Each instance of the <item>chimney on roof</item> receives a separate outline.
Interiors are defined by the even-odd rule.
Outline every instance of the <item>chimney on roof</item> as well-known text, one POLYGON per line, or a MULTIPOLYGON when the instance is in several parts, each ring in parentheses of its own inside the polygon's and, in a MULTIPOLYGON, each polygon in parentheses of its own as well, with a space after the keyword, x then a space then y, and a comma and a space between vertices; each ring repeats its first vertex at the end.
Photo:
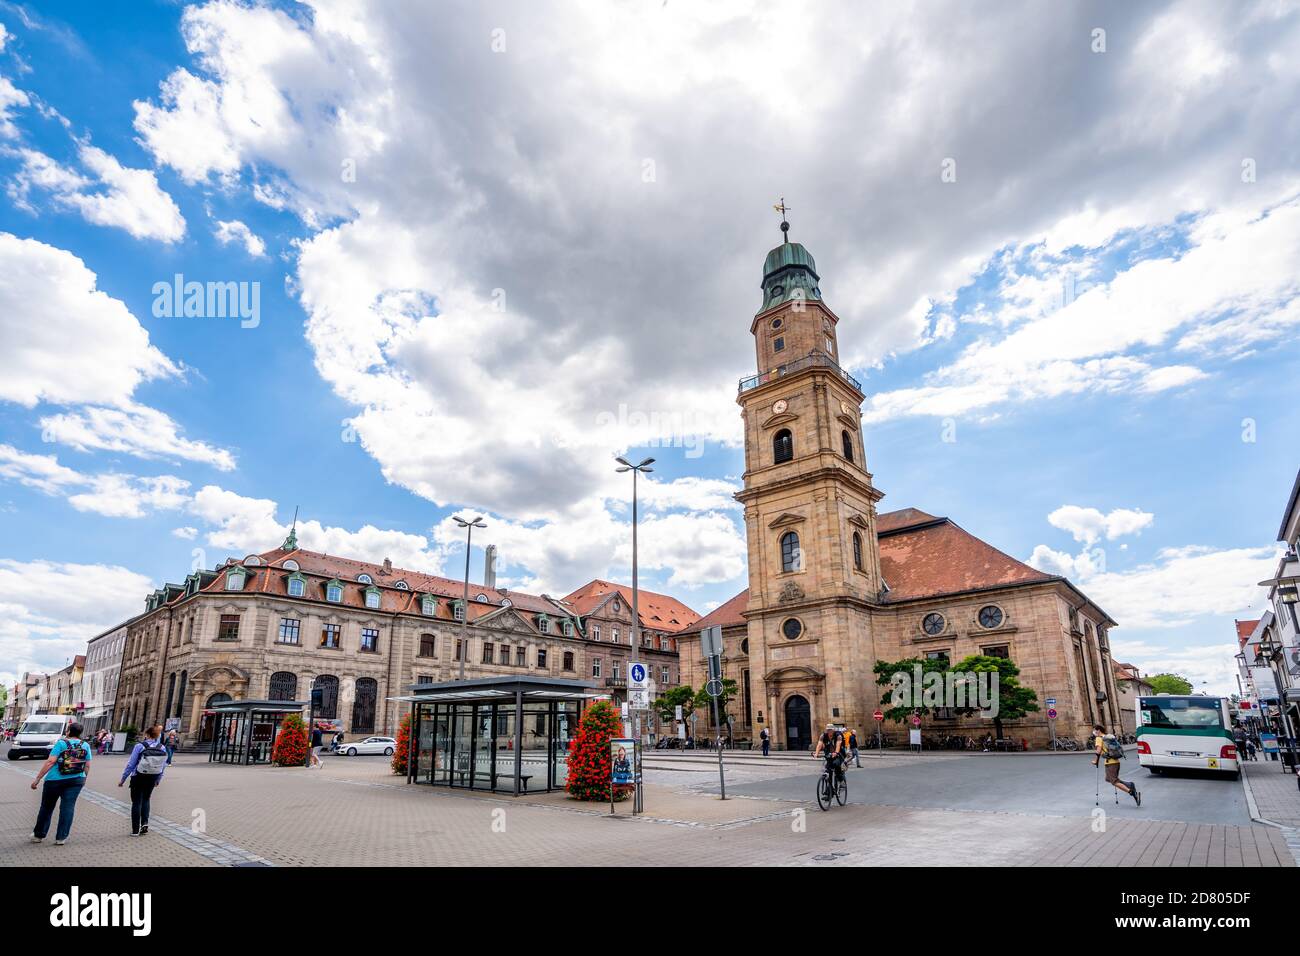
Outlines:
POLYGON ((392 563, 389 558, 385 558, 382 565, 383 569, 382 573, 386 575, 391 575, 392 571, 392 563))
POLYGON ((496 578, 497 548, 493 543, 486 546, 484 556, 484 583, 487 588, 494 589, 496 578))

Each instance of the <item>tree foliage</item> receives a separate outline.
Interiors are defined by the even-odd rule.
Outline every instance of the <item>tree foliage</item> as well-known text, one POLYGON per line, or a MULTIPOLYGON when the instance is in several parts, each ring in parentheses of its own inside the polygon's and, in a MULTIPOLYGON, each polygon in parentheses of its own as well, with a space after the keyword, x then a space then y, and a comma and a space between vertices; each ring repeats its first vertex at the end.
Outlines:
POLYGON ((1163 673, 1147 677, 1146 681, 1152 688, 1154 693, 1164 693, 1176 695, 1185 695, 1190 694, 1193 688, 1192 682, 1186 678, 1176 674, 1168 673, 1163 673))

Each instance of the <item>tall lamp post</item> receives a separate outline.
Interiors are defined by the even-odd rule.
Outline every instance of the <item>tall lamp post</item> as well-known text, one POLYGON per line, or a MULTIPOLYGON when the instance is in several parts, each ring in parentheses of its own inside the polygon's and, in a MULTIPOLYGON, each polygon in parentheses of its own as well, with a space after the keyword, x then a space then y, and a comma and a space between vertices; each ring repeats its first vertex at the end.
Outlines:
POLYGON ((466 521, 457 515, 452 517, 457 525, 467 530, 467 539, 461 629, 461 652, 459 656, 459 680, 465 680, 465 662, 468 655, 468 605, 470 560, 472 533, 474 528, 485 528, 486 524, 482 521, 481 517, 476 517, 471 521, 466 521))
MULTIPOLYGON (((655 458, 647 458, 634 466, 625 457, 617 457, 616 461, 621 465, 615 470, 620 473, 631 471, 633 476, 632 513, 632 641, 633 653, 629 656, 634 658, 640 647, 641 642, 640 633, 638 575, 638 554, 637 531, 638 524, 637 501, 637 473, 650 473, 654 470, 649 466, 654 463, 655 458)), ((639 727, 633 727, 639 741, 639 727)), ((633 716, 634 723, 640 723, 637 717, 633 716)))

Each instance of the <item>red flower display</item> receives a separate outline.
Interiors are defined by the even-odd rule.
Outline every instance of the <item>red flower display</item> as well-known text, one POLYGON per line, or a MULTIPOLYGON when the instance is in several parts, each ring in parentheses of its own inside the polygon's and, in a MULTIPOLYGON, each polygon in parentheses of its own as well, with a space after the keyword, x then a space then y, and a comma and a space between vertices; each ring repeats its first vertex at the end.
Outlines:
POLYGON ((408 774, 408 760, 410 748, 411 720, 411 715, 408 714, 402 718, 396 739, 397 743, 391 759, 391 767, 394 774, 404 775, 408 774))
POLYGON ((306 724, 299 714, 288 714, 282 722, 279 733, 274 743, 272 753, 272 763, 279 766, 305 766, 309 747, 309 739, 306 724))
MULTIPOLYGON (((568 758, 568 775, 566 789, 570 796, 583 801, 606 801, 610 799, 611 766, 612 762, 610 741, 622 736, 622 725, 618 713, 609 701, 597 701, 589 707, 582 717, 577 735, 571 743, 568 758)), ((621 800, 630 795, 634 789, 631 785, 615 786, 615 800, 621 800)))

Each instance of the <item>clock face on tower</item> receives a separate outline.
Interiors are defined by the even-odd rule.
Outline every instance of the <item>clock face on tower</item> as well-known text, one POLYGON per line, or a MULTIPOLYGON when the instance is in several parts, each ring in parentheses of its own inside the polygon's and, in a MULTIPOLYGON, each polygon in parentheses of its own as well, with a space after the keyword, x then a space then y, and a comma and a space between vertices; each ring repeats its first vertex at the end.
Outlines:
POLYGON ((786 411, 788 407, 788 404, 786 400, 778 400, 773 404, 772 409, 773 413, 780 414, 786 411))

